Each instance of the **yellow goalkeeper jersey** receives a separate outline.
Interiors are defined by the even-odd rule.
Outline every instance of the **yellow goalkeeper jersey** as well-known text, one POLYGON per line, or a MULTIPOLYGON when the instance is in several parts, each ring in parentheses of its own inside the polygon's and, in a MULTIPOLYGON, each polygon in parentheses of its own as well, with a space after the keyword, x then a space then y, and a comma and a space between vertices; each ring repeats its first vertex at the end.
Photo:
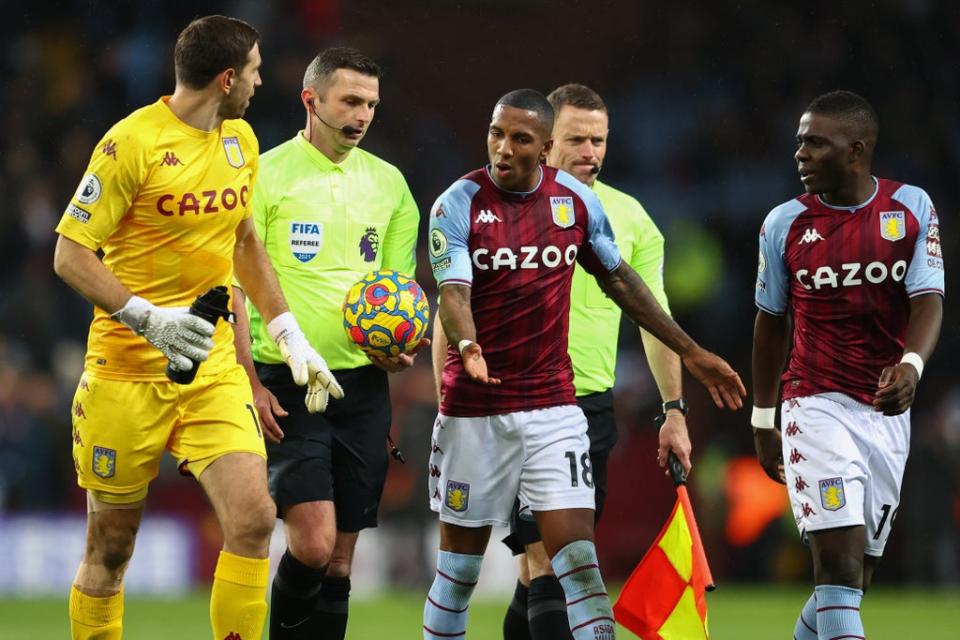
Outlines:
MULTIPOLYGON (((167 95, 151 105, 138 109, 112 127, 94 149, 87 171, 56 229, 60 234, 92 250, 102 250, 104 264, 130 291, 158 306, 189 306, 196 296, 217 285, 231 285, 237 226, 251 214, 252 192, 258 165, 259 144, 250 126, 242 120, 225 120, 218 129, 208 132, 189 127, 169 109, 167 95)), ((132 380, 163 380, 167 361, 160 351, 97 307, 88 336, 86 370, 105 378, 132 380)), ((214 335, 215 346, 199 375, 215 373, 236 363, 232 329, 221 320, 214 335)))

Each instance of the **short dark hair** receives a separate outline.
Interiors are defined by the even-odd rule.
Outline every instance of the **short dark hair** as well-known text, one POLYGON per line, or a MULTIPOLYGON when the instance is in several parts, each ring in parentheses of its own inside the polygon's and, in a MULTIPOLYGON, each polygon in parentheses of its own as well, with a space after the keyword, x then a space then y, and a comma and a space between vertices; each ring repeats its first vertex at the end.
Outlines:
POLYGON ((607 112, 607 107, 599 94, 585 85, 573 83, 569 83, 556 88, 547 97, 556 115, 565 106, 588 110, 596 110, 607 112))
POLYGON ((535 112, 539 121, 544 125, 548 133, 552 131, 554 119, 554 108, 544 95, 536 90, 527 88, 515 90, 508 93, 503 96, 498 100, 497 104, 535 112))
POLYGON ((306 69, 303 80, 303 87, 316 89, 322 97, 331 78, 338 69, 349 69, 365 75, 380 78, 382 74, 381 69, 378 64, 360 50, 348 47, 334 47, 322 51, 313 59, 306 69))
POLYGON ((195 19, 182 30, 175 45, 175 71, 177 82, 193 89, 203 89, 219 74, 228 69, 233 69, 238 72, 247 65, 249 53, 254 45, 260 41, 260 35, 254 27, 240 19, 219 15, 212 15, 195 19))
POLYGON ((873 106, 863 97, 853 92, 844 90, 836 90, 819 96, 810 103, 805 112, 826 115, 846 122, 858 128, 858 133, 870 138, 876 139, 879 129, 879 118, 873 106))

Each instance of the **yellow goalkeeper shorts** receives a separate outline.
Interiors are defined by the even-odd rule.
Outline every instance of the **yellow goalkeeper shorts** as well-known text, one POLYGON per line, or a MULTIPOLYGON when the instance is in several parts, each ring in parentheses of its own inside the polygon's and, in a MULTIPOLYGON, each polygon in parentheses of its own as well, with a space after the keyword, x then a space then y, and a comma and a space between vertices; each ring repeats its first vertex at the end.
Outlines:
POLYGON ((81 378, 72 405, 73 458, 79 486, 92 491, 102 500, 119 504, 137 502, 146 496, 148 484, 157 476, 161 455, 166 448, 177 461, 181 470, 187 470, 196 478, 216 459, 230 452, 252 452, 266 458, 263 438, 248 379, 243 369, 236 365, 216 374, 204 376, 202 370, 192 384, 182 385, 167 381, 130 381, 99 378, 86 371, 81 378))

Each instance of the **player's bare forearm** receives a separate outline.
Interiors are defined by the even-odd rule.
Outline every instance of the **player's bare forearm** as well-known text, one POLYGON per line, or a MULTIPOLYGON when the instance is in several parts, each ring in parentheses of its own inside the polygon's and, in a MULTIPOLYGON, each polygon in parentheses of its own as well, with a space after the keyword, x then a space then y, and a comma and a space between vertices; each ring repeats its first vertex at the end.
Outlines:
POLYGON ((263 246, 256 234, 252 221, 248 218, 238 227, 234 258, 234 270, 246 296, 250 298, 266 322, 287 311, 288 307, 283 295, 273 267, 263 246))
POLYGON ((93 304, 111 314, 122 308, 133 295, 102 262, 94 251, 66 237, 60 235, 56 245, 54 259, 54 270, 63 281, 93 304))
POLYGON ((252 357, 250 325, 248 316, 245 307, 246 296, 241 288, 234 286, 232 290, 232 308, 235 318, 235 323, 233 327, 235 348, 238 362, 244 369, 251 381, 256 380, 257 376, 252 357))
POLYGON ((597 278, 598 282, 607 295, 635 322, 682 358, 689 371, 708 389, 715 404, 720 408, 739 409, 742 405, 741 397, 746 393, 738 374, 721 358, 697 345, 661 307, 636 272, 627 263, 622 263, 614 271, 597 278))
POLYGON ((234 334, 234 342, 238 362, 244 369, 250 382, 256 408, 258 413, 265 438, 270 442, 277 443, 283 439, 284 434, 276 420, 276 416, 284 417, 288 415, 274 395, 262 385, 258 377, 252 356, 250 327, 249 320, 245 307, 246 296, 241 288, 233 286, 232 308, 235 317, 234 334))
POLYGON ((682 396, 682 379, 681 362, 679 356, 646 330, 641 329, 641 335, 648 364, 658 387, 661 397, 664 402, 675 400, 682 396))
POLYGON ((676 353, 682 357, 697 345, 661 307, 639 275, 625 262, 616 269, 596 279, 603 290, 623 311, 632 320, 643 329, 647 331, 676 353))
MULTIPOLYGON (((931 357, 937 343, 942 323, 942 297, 938 294, 932 293, 913 297, 910 301, 910 317, 904 341, 904 353, 915 352, 925 362, 931 357)), ((898 415, 904 412, 912 406, 920 378, 920 372, 916 366, 908 362, 901 362, 884 368, 881 373, 873 403, 874 408, 889 416, 898 415)))
POLYGON ((431 346, 431 352, 436 395, 439 404, 441 390, 442 374, 447 352, 448 342, 440 320, 439 313, 434 317, 433 332, 433 338, 431 346))
POLYGON ((753 342, 752 363, 754 405, 763 408, 775 407, 779 398, 780 386, 780 376, 783 371, 789 346, 789 334, 790 324, 787 315, 777 316, 759 310, 756 317, 753 342))
MULTIPOLYGON (((681 362, 679 356, 647 331, 640 329, 648 364, 664 402, 675 400, 682 396, 682 377, 681 362)), ((669 409, 659 433, 658 462, 662 468, 666 469, 668 456, 672 452, 677 456, 684 468, 686 473, 690 472, 692 465, 690 458, 692 448, 684 416, 678 409, 669 409)))
POLYGON ((916 296, 910 299, 910 317, 905 337, 904 352, 915 352, 926 362, 930 359, 937 344, 941 329, 943 316, 943 299, 938 293, 930 293, 916 296))
POLYGON ((449 344, 459 345, 462 340, 476 341, 476 330, 472 314, 471 299, 471 288, 468 286, 452 284, 447 284, 442 287, 438 312, 442 327, 449 344))

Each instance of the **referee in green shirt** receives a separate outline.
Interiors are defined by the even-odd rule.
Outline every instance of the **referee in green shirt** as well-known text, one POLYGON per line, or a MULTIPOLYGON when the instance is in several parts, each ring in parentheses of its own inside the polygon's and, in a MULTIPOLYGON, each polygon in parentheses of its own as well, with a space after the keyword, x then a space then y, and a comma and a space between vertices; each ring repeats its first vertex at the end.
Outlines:
POLYGON ((343 328, 341 307, 348 288, 369 271, 388 268, 412 276, 420 214, 400 170, 357 147, 372 122, 379 99, 379 66, 355 49, 333 48, 321 52, 307 68, 300 97, 306 112, 306 128, 288 141, 262 155, 253 204, 255 226, 278 275, 279 283, 310 344, 324 357, 345 391, 343 400, 307 397, 322 413, 310 413, 260 313, 248 304, 249 329, 238 312, 237 352, 249 376, 267 444, 270 489, 285 524, 287 545, 271 589, 270 638, 344 639, 346 628, 351 565, 360 529, 377 526, 377 514, 387 469, 386 439, 391 423, 391 408, 386 371, 398 371, 414 363, 408 354, 391 359, 369 358, 348 340, 343 328))
MULTIPOLYGON (((557 88, 548 96, 556 115, 548 164, 566 171, 595 190, 613 228, 621 254, 639 274, 662 307, 669 312, 662 276, 664 238, 638 200, 597 180, 607 149, 608 121, 607 107, 598 94, 583 85, 569 84, 557 88)), ((612 394, 621 311, 601 290, 594 279, 577 264, 572 283, 568 349, 574 369, 577 400, 587 419, 596 503, 595 518, 599 520, 605 504, 608 456, 617 439, 612 394)), ((506 544, 520 555, 520 580, 504 621, 504 640, 571 638, 566 615, 564 593, 554 574, 532 517, 528 520, 515 514, 506 544)), ((647 360, 662 397, 665 419, 660 431, 658 458, 663 467, 672 450, 689 472, 691 447, 685 421, 687 409, 681 393, 681 365, 679 356, 641 328, 647 360)))

